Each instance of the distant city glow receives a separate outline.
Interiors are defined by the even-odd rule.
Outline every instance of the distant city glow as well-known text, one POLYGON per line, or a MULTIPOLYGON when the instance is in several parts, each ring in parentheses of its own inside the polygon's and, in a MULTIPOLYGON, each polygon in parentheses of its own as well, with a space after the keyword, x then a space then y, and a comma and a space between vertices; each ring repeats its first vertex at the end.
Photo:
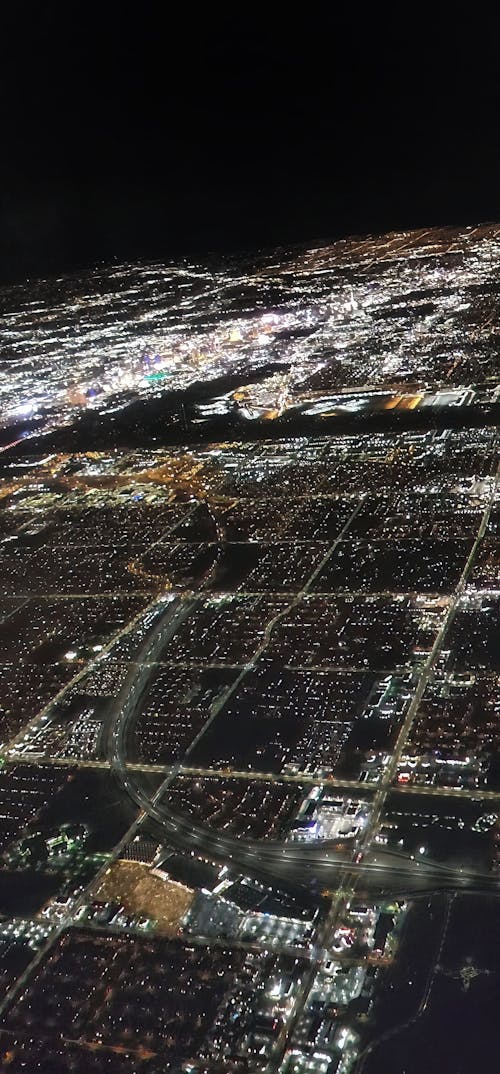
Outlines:
POLYGON ((242 417, 274 420, 286 412, 329 416, 375 408, 407 410, 432 405, 461 405, 496 399, 497 379, 490 362, 491 349, 489 333, 478 331, 474 304, 463 299, 471 290, 486 303, 500 267, 500 231, 496 226, 423 230, 358 241, 345 241, 301 254, 283 250, 281 258, 265 258, 243 269, 194 265, 126 265, 96 271, 87 277, 36 284, 3 292, 0 361, 6 364, 0 388, 0 427, 36 415, 41 428, 55 428, 89 407, 102 413, 117 414, 133 401, 163 392, 185 390, 197 382, 238 377, 237 385, 193 406, 199 421, 240 411, 242 417))

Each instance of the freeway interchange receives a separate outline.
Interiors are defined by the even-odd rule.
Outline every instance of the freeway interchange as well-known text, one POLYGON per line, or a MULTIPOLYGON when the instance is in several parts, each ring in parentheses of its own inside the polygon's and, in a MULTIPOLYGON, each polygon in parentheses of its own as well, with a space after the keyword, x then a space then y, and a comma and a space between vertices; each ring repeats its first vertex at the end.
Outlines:
POLYGON ((174 766, 156 793, 152 795, 141 786, 136 769, 127 763, 127 742, 130 729, 148 692, 156 661, 163 647, 193 608, 193 600, 186 599, 181 602, 170 600, 141 645, 120 692, 115 700, 108 727, 106 749, 111 768, 126 794, 161 830, 165 842, 222 864, 263 882, 278 884, 291 890, 299 888, 315 892, 340 886, 356 887, 359 896, 365 892, 382 896, 417 895, 437 891, 486 891, 498 894, 499 886, 496 876, 442 864, 429 859, 411 860, 408 856, 376 847, 375 852, 367 846, 366 853, 354 861, 336 854, 332 843, 322 839, 308 844, 265 840, 255 841, 227 835, 172 809, 161 797, 163 791, 181 769, 181 765, 174 766))

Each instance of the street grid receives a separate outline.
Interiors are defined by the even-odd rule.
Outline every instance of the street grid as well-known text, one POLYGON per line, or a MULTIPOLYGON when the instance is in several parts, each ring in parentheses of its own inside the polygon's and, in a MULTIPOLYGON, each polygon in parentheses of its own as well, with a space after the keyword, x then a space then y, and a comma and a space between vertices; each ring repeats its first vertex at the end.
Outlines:
MULTIPOLYGON (((63 934, 78 927, 78 916, 104 872, 151 815, 158 822, 157 809, 169 784, 179 775, 220 777, 259 782, 275 780, 285 784, 320 784, 332 789, 367 796, 371 803, 371 818, 359 847, 362 854, 367 853, 381 820, 387 795, 426 794, 438 799, 452 797, 457 800, 475 797, 494 802, 500 800, 500 791, 483 788, 473 791, 457 787, 402 786, 394 783, 398 765, 426 687, 442 653, 461 600, 467 588, 480 545, 487 530, 498 482, 497 471, 481 516, 479 525, 460 577, 452 592, 443 595, 441 621, 430 650, 411 670, 413 681, 411 697, 395 743, 391 749, 391 759, 378 783, 371 785, 357 779, 342 779, 333 773, 321 775, 303 771, 279 774, 256 770, 205 768, 188 763, 190 754, 242 683, 267 651, 277 625, 309 595, 316 579, 339 545, 349 534, 349 529, 363 507, 367 494, 358 495, 352 511, 335 539, 326 545, 323 555, 299 591, 279 592, 284 606, 265 623, 261 641, 245 665, 205 661, 171 664, 158 658, 166 637, 161 631, 165 617, 162 613, 153 630, 147 631, 136 660, 127 661, 128 673, 114 706, 105 759, 26 755, 18 751, 25 735, 36 731, 40 721, 108 656, 112 655, 117 644, 141 627, 148 613, 158 611, 158 595, 144 592, 147 604, 101 647, 98 659, 85 663, 40 712, 9 741, 3 752, 6 759, 20 765, 79 767, 116 773, 123 761, 122 784, 128 795, 142 774, 163 776, 152 800, 141 791, 137 803, 137 816, 121 841, 41 947, 23 974, 9 989, 0 1005, 0 1015, 4 1015, 14 1004, 63 934), (127 708, 136 690, 141 701, 147 688, 151 671, 158 667, 216 668, 233 669, 237 676, 211 708, 210 713, 178 764, 148 764, 132 761, 115 750, 116 727, 130 718, 127 708), (138 689, 137 684, 142 675, 145 680, 138 689)), ((283 1059, 328 946, 328 940, 342 920, 348 903, 363 877, 363 864, 358 867, 351 863, 342 873, 342 878, 318 929, 314 952, 308 956, 309 967, 295 998, 293 1010, 273 1050, 269 1070, 283 1059)), ((181 623, 194 614, 206 588, 206 581, 200 588, 169 593, 173 600, 167 606, 167 618, 173 617, 169 628, 174 638, 181 623)), ((341 675, 360 668, 321 664, 321 671, 335 670, 341 675)), ((370 600, 381 597, 394 598, 398 590, 370 591, 370 600)), ((231 599, 262 596, 262 591, 239 590, 231 599)), ((198 500, 182 519, 166 532, 171 533, 198 509, 198 500)), ((364 590, 349 597, 367 599, 364 590)), ((193 942, 214 943, 214 940, 193 938, 193 942)), ((151 545, 151 550, 165 539, 163 535, 151 545)), ((287 664, 296 670, 311 665, 287 664)), ((419 597, 419 590, 405 596, 419 597)), ((436 598, 439 594, 429 593, 425 597, 436 598)), ((45 594, 54 600, 55 592, 45 594)))

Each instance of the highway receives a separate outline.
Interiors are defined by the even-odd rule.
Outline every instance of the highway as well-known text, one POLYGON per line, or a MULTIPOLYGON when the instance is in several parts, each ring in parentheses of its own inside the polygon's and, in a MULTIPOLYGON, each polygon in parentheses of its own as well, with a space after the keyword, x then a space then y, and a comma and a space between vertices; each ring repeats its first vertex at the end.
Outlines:
MULTIPOLYGON (((176 812, 156 793, 154 801, 141 786, 137 769, 127 763, 126 751, 128 735, 148 691, 157 660, 163 647, 190 613, 196 601, 170 602, 145 639, 115 702, 108 727, 106 751, 113 772, 129 798, 159 826, 166 841, 179 848, 197 853, 211 860, 232 866, 243 874, 269 883, 280 884, 286 888, 318 891, 338 886, 343 880, 356 881, 357 890, 388 895, 461 890, 498 892, 499 880, 493 874, 481 874, 429 861, 415 861, 379 848, 372 854, 368 851, 358 864, 334 851, 333 843, 318 841, 312 843, 259 841, 234 837, 204 825, 189 815, 176 812)), ((164 786, 173 780, 181 768, 179 764, 169 770, 164 786)))
MULTIPOLYGON (((197 604, 197 596, 170 601, 151 628, 139 649, 113 706, 107 730, 106 753, 113 771, 127 794, 160 828, 169 843, 223 864, 230 864, 243 874, 286 886, 317 889, 356 885, 357 889, 387 894, 430 891, 478 890, 498 892, 499 882, 494 874, 483 874, 422 859, 414 860, 378 848, 372 850, 372 840, 379 824, 383 804, 395 776, 399 759, 416 711, 437 660, 467 581, 478 546, 485 532, 491 510, 491 498, 483 513, 476 537, 421 675, 383 779, 375 791, 370 820, 360 842, 356 861, 336 853, 333 844, 322 840, 306 843, 258 841, 230 836, 172 809, 158 791, 153 800, 141 786, 136 771, 127 764, 127 739, 147 692, 162 650, 197 604)), ((215 704, 209 722, 266 649, 273 627, 284 613, 280 611, 267 625, 260 645, 235 681, 215 704)), ((292 603, 307 593, 319 571, 329 557, 361 506, 361 499, 341 532, 292 603)), ((181 768, 180 763, 170 769, 162 787, 173 781, 181 768)))

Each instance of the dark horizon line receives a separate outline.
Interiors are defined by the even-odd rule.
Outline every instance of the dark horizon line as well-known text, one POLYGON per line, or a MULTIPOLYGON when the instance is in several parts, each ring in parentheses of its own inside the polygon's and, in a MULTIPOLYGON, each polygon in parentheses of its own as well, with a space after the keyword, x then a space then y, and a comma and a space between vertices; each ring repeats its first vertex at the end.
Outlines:
POLYGON ((499 220, 467 212, 452 215, 446 222, 429 219, 430 214, 417 215, 404 223, 397 212, 391 221, 381 222, 379 217, 375 218, 372 227, 365 229, 360 221, 359 229, 350 223, 329 232, 324 228, 311 228, 307 236, 297 238, 295 232, 287 234, 285 228, 278 234, 265 239, 258 234, 253 244, 250 239, 232 239, 229 230, 219 245, 214 238, 205 244, 196 241, 194 237, 174 238, 170 244, 152 239, 140 240, 113 252, 104 248, 91 253, 71 254, 36 256, 31 260, 29 256, 0 254, 0 288, 7 290, 28 283, 33 284, 54 282, 61 276, 71 278, 85 272, 90 273, 122 264, 169 263, 187 259, 200 262, 242 260, 264 258, 277 251, 304 252, 311 248, 325 248, 343 241, 362 241, 375 240, 392 233, 417 231, 423 229, 465 229, 469 227, 495 226, 499 220), (9 276, 9 269, 18 260, 19 264, 9 276))

